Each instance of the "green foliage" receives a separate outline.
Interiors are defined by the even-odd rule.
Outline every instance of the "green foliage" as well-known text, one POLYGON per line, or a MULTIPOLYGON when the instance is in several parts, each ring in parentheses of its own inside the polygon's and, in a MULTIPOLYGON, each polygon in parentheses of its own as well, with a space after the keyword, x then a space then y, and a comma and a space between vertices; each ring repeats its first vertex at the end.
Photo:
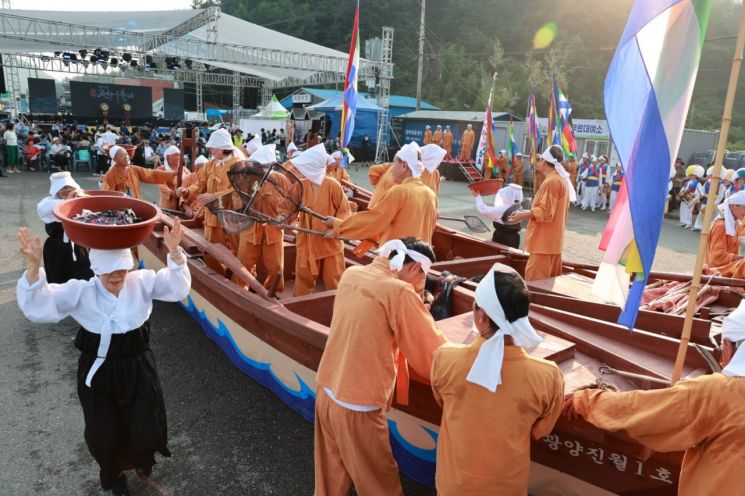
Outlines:
MULTIPOLYGON (((604 77, 634 0, 627 0, 429 0, 427 4, 423 92, 424 99, 447 110, 482 109, 487 99, 492 73, 499 72, 494 98, 494 109, 524 115, 531 86, 537 87, 538 114, 545 114, 550 93, 552 73, 556 73, 563 91, 571 101, 575 118, 600 118, 604 115, 602 97, 604 77), (558 34, 552 45, 543 50, 533 50, 533 37, 537 30, 549 21, 558 25, 558 34)), ((223 12, 263 26, 345 52, 348 48, 355 0, 193 0, 196 8, 220 2, 223 12)), ((713 0, 714 6, 710 20, 687 126, 699 129, 719 129, 737 27, 739 3, 729 0, 713 0)), ((420 0, 361 0, 361 43, 364 51, 364 40, 380 34, 382 25, 395 27, 393 56, 395 67, 392 91, 398 94, 415 95, 416 83, 420 0)), ((740 77, 729 149, 745 149, 745 123, 741 109, 745 107, 745 77, 740 77)))

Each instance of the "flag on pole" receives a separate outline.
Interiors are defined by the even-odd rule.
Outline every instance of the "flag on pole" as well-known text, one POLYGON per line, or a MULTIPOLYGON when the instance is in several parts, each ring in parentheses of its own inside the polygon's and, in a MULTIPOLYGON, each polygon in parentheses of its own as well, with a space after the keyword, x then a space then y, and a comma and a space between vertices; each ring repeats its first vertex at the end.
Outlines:
POLYGON ((496 167, 496 149, 494 141, 495 134, 491 108, 497 73, 494 73, 489 94, 483 123, 477 150, 475 166, 480 170, 483 170, 484 166, 489 167, 496 167))
POLYGON ((508 139, 509 143, 508 144, 509 152, 511 156, 511 162, 514 166, 515 154, 519 153, 519 149, 515 140, 514 135, 514 131, 513 126, 512 117, 510 116, 508 131, 508 139))
POLYGON ((555 93, 556 92, 552 91, 549 104, 548 120, 547 131, 547 143, 550 145, 561 145, 557 127, 556 114, 556 102, 555 93))
POLYGON ((571 117, 572 108, 568 100, 559 87, 558 81, 555 75, 553 77, 553 91, 556 104, 556 134, 559 138, 554 140, 554 144, 558 144, 562 146, 565 155, 576 152, 576 143, 573 132, 571 117))
POLYGON ((341 121, 341 142, 343 158, 342 157, 341 167, 345 167, 350 161, 350 157, 349 144, 351 140, 354 128, 356 111, 358 88, 358 72, 360 64, 359 25, 359 0, 357 0, 352 34, 350 45, 348 64, 345 79, 342 110, 341 121))
POLYGON ((530 162, 534 167, 538 162, 538 158, 540 154, 540 150, 542 137, 538 123, 535 102, 535 87, 533 87, 531 94, 529 98, 528 115, 527 121, 528 125, 528 150, 526 150, 530 157, 530 162))
POLYGON ((632 329, 635 323, 642 297, 652 265, 662 225, 671 169, 679 147, 694 85, 711 8, 712 0, 636 0, 606 76, 604 94, 607 122, 626 175, 599 246, 605 253, 593 286, 593 293, 607 301, 612 301, 624 307, 618 322, 632 329))

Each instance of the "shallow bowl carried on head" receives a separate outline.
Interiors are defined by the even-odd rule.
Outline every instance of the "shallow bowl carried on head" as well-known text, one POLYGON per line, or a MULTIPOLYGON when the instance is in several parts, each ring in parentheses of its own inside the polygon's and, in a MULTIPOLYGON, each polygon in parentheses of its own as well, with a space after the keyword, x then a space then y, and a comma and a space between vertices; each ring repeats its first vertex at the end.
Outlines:
POLYGON ((495 194, 503 187, 503 179, 487 179, 485 180, 477 181, 468 185, 469 189, 483 196, 487 196, 495 194))

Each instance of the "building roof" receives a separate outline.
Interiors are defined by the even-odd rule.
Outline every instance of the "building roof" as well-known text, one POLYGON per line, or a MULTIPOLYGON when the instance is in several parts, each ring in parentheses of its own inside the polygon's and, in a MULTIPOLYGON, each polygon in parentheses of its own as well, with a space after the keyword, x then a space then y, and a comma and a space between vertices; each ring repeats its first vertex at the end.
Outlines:
MULTIPOLYGON (((420 110, 398 116, 405 119, 424 120, 460 121, 474 122, 482 122, 484 118, 484 111, 458 111, 436 110, 420 110)), ((522 121, 522 119, 507 112, 492 112, 492 118, 496 121, 508 121, 511 115, 514 121, 522 121)))
MULTIPOLYGON (((315 88, 311 87, 303 87, 293 93, 305 92, 323 100, 326 100, 344 92, 340 90, 315 88)), ((389 95, 389 107, 416 108, 416 100, 414 97, 398 95, 389 95)), ((436 110, 439 108, 422 100, 421 105, 422 109, 436 110)), ((289 95, 280 101, 286 107, 292 105, 291 95, 289 95)), ((367 93, 359 93, 367 99, 371 96, 367 93)))

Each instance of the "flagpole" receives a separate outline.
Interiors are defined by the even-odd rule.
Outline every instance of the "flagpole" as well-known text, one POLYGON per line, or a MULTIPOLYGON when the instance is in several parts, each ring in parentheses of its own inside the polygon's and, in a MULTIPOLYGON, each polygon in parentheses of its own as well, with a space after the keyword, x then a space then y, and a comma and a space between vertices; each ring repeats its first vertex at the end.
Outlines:
POLYGON ((741 9, 738 32, 725 101, 715 160, 715 167, 710 189, 707 195, 707 207, 704 211, 703 227, 701 233, 699 244, 682 334, 671 381, 673 385, 680 380, 687 350, 688 349, 699 289, 701 285, 701 277, 704 260, 707 252, 711 221, 716 206, 714 204, 719 185, 724 153, 729 133, 738 78, 743 58, 743 48, 745 44, 745 5, 741 9))

